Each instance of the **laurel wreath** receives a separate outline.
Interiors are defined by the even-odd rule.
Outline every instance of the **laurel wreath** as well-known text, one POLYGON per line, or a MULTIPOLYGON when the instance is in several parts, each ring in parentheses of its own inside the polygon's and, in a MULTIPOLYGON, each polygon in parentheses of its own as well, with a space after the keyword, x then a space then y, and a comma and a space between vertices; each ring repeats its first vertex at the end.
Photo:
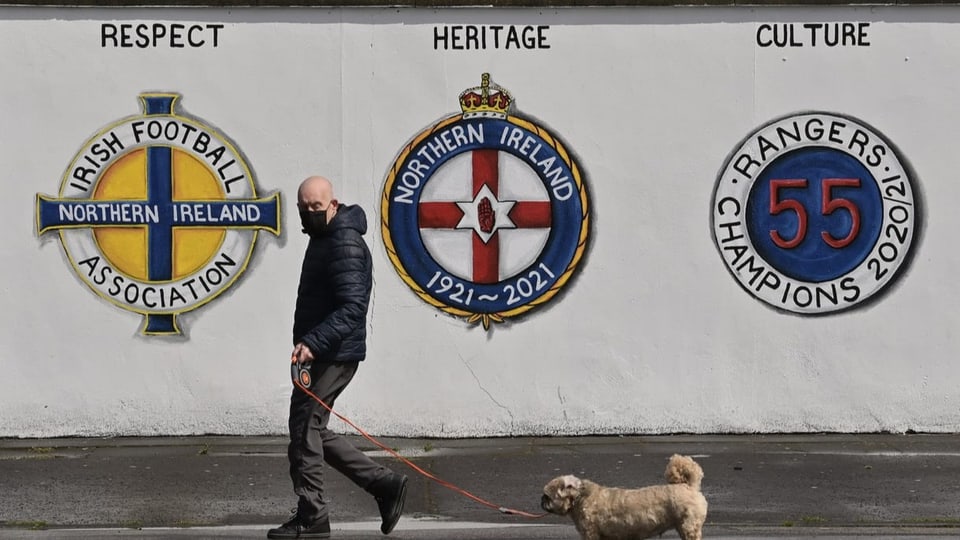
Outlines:
POLYGON ((381 200, 381 231, 388 256, 401 278, 422 300, 446 313, 465 318, 469 324, 482 323, 485 330, 489 330, 491 323, 502 323, 507 319, 527 312, 551 300, 568 282, 583 256, 586 246, 589 228, 589 212, 587 194, 580 169, 570 156, 564 145, 545 129, 529 121, 511 115, 507 116, 507 121, 535 133, 554 149, 571 170, 580 198, 582 210, 582 219, 577 246, 573 257, 568 265, 555 282, 547 291, 535 299, 521 306, 512 309, 494 313, 477 313, 448 305, 434 298, 415 281, 405 269, 396 251, 389 229, 389 202, 390 194, 400 168, 414 148, 431 135, 462 119, 462 114, 456 114, 439 121, 419 134, 406 145, 398 155, 387 177, 381 200))

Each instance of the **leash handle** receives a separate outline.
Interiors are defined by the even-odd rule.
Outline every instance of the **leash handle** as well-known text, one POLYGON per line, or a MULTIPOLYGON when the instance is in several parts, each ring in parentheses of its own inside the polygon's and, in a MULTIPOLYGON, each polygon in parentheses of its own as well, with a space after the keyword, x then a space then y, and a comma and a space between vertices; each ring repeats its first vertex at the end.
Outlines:
POLYGON ((309 388, 312 383, 312 377, 310 371, 311 363, 308 362, 304 363, 300 363, 295 355, 292 355, 291 362, 291 377, 295 382, 299 382, 301 387, 309 388))
POLYGON ((310 363, 298 363, 296 355, 292 355, 291 362, 291 375, 294 385, 313 399, 325 409, 342 421, 350 426, 367 440, 379 448, 397 459, 418 473, 440 485, 456 492, 476 502, 505 514, 535 519, 544 517, 548 513, 536 514, 497 505, 479 497, 424 470, 391 448, 377 440, 350 420, 335 411, 320 398, 309 389, 311 381, 310 363))

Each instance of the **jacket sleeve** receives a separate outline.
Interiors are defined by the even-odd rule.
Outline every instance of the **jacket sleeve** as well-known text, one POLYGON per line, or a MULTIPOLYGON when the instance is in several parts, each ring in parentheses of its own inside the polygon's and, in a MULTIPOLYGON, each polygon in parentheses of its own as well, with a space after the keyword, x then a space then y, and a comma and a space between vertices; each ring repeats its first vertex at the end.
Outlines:
POLYGON ((330 266, 330 286, 333 292, 333 299, 336 307, 324 320, 308 332, 302 339, 318 359, 338 349, 344 338, 355 332, 365 324, 371 284, 371 272, 370 255, 360 234, 347 234, 336 243, 331 251, 333 259, 330 266))

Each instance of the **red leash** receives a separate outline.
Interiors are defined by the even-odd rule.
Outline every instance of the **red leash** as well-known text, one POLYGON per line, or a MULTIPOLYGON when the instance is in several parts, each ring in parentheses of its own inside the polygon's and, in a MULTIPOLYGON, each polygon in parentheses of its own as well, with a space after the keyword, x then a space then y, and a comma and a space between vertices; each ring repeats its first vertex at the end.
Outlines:
POLYGON ((418 473, 440 485, 452 490, 485 506, 495 509, 504 514, 520 516, 535 519, 545 517, 546 513, 534 514, 497 505, 475 495, 444 480, 437 477, 418 466, 392 449, 380 442, 350 420, 335 411, 321 399, 309 390, 311 379, 308 367, 297 362, 296 355, 292 356, 291 373, 294 385, 304 392, 332 414, 350 426, 371 443, 399 460, 418 473))

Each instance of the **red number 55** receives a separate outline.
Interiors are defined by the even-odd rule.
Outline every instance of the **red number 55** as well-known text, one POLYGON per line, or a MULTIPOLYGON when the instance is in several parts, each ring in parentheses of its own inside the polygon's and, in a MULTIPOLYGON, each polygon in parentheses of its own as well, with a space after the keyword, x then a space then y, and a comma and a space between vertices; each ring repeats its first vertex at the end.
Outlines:
MULTIPOLYGON (((793 238, 788 240, 783 238, 777 230, 771 230, 770 235, 774 243, 779 247, 785 249, 793 249, 802 243, 807 233, 808 221, 807 210, 799 200, 787 198, 781 199, 780 190, 791 188, 805 188, 809 185, 807 179, 775 179, 770 181, 770 215, 777 215, 785 211, 793 211, 797 217, 797 231, 793 238)), ((847 236, 837 239, 825 230, 821 232, 822 239, 830 246, 837 249, 843 248, 853 242, 858 235, 861 221, 859 208, 851 200, 840 197, 834 198, 832 194, 833 187, 852 187, 859 188, 861 184, 860 179, 844 178, 826 178, 821 181, 822 202, 820 211, 822 215, 827 216, 839 209, 843 209, 850 213, 851 221, 851 226, 847 236)))

